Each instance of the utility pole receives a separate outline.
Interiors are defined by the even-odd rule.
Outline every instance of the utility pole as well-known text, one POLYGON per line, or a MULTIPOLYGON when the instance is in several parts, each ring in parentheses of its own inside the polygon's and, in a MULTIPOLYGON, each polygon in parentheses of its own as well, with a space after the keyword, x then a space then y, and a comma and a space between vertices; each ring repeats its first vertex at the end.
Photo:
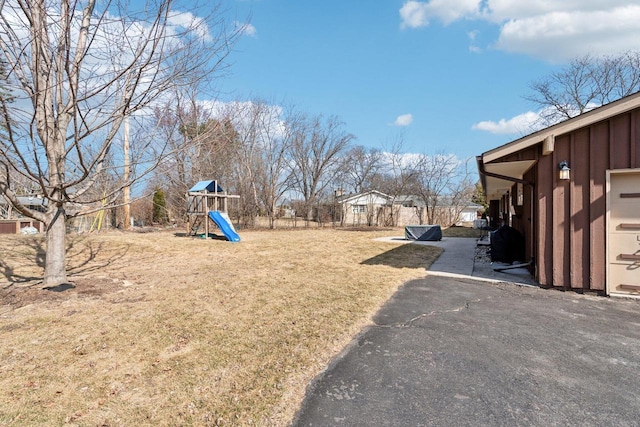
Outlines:
POLYGON ((129 175, 130 171, 129 140, 129 118, 127 115, 124 120, 124 149, 123 147, 124 155, 124 180, 125 184, 124 191, 124 222, 123 227, 126 231, 130 229, 130 194, 129 175))

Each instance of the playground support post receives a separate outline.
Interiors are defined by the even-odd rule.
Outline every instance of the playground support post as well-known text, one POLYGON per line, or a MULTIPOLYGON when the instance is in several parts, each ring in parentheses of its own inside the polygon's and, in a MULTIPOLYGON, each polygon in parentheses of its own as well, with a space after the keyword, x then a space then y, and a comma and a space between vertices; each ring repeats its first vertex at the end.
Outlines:
POLYGON ((208 203, 208 197, 204 197, 204 208, 205 222, 204 220, 205 226, 205 238, 206 240, 209 236, 209 222, 206 217, 206 214, 207 216, 209 210, 208 203))

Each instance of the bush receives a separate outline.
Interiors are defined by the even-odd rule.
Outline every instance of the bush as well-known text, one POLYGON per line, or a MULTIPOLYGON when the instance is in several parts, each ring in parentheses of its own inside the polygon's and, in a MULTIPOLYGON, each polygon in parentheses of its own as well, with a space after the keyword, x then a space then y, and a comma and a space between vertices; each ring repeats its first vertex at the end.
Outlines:
POLYGON ((152 218, 153 222, 161 224, 166 224, 168 221, 168 214, 167 212, 165 195, 162 189, 157 188, 155 191, 153 197, 153 214, 152 218))

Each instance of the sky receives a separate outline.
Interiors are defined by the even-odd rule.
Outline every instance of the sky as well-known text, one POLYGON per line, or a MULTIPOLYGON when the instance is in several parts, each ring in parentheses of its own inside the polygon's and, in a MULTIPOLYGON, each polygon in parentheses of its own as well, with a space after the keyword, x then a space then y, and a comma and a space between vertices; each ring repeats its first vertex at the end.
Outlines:
POLYGON ((246 100, 256 97, 294 106, 299 110, 314 115, 337 116, 344 122, 346 131, 354 135, 356 144, 387 150, 401 140, 404 152, 431 154, 439 153, 456 154, 460 159, 470 158, 530 133, 529 124, 537 118, 538 108, 524 97, 532 94, 529 84, 561 68, 570 59, 587 54, 598 55, 619 53, 640 48, 640 2, 636 0, 443 0, 418 1, 394 0, 226 0, 223 4, 244 32, 229 58, 231 72, 218 83, 220 101, 246 100))

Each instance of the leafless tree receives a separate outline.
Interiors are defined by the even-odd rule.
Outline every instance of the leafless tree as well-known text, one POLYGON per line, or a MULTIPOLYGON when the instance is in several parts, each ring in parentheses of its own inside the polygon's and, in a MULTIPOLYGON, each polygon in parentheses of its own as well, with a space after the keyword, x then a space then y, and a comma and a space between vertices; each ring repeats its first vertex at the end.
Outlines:
POLYGON ((416 154, 408 154, 403 151, 404 139, 403 135, 399 135, 391 144, 384 154, 384 167, 385 173, 378 177, 374 182, 377 181, 382 191, 391 197, 391 205, 389 215, 386 219, 387 225, 397 226, 399 219, 400 208, 402 205, 400 197, 415 194, 420 164, 422 157, 416 154))
POLYGON ((463 210, 473 203, 473 199, 475 192, 475 185, 474 181, 477 177, 475 167, 475 163, 468 159, 465 161, 459 161, 456 169, 455 176, 448 189, 446 197, 450 203, 447 208, 448 216, 448 222, 444 225, 454 225, 460 221, 463 210))
MULTIPOLYGON (((46 224, 46 254, 44 285, 55 285, 66 282, 65 218, 82 213, 78 205, 91 205, 99 200, 89 196, 90 190, 105 172, 118 178, 100 199, 116 204, 121 189, 132 183, 122 181, 116 169, 109 169, 106 157, 123 158, 119 148, 121 126, 127 117, 141 120, 150 107, 181 85, 212 76, 220 68, 241 28, 228 33, 219 8, 209 6, 206 16, 200 17, 195 6, 189 11, 175 9, 173 0, 167 0, 144 4, 117 1, 101 3, 94 0, 69 1, 13 0, 0 2, 0 40, 13 102, 1 98, 2 120, 8 134, 0 143, 0 190, 20 212, 46 224), (46 213, 33 211, 19 203, 11 177, 15 173, 31 181, 48 201, 46 213)), ((152 134, 136 141, 133 148, 131 180, 139 179, 167 153, 168 147, 151 146, 152 134)))
POLYGON ((275 222, 278 212, 278 204, 291 185, 291 164, 290 159, 291 147, 297 130, 301 124, 301 114, 296 112, 294 108, 290 106, 284 111, 272 107, 266 109, 261 118, 261 148, 260 153, 262 170, 257 174, 259 198, 269 219, 270 228, 275 228, 275 222))
POLYGON ((223 114, 231 119, 238 133, 238 143, 234 148, 233 158, 235 159, 234 176, 234 184, 235 192, 241 196, 240 211, 241 220, 245 226, 253 226, 256 218, 259 214, 260 204, 258 190, 258 173, 262 169, 260 152, 261 116, 267 108, 265 104, 249 102, 234 102, 226 105, 223 114))
POLYGON ((640 90, 640 52, 631 51, 623 54, 598 57, 587 55, 571 60, 567 66, 530 84, 530 88, 533 93, 525 98, 541 108, 543 124, 550 125, 583 113, 593 108, 629 95, 640 90))
POLYGON ((292 139, 299 122, 298 115, 292 107, 284 108, 276 103, 260 99, 255 99, 247 102, 237 102, 229 104, 225 110, 225 115, 230 116, 238 135, 238 143, 234 145, 236 169, 235 184, 241 197, 245 224, 251 224, 259 213, 266 215, 269 219, 270 228, 275 228, 275 220, 278 213, 278 203, 289 188, 289 175, 290 167, 289 156, 292 139))
POLYGON ((463 209, 470 204, 474 189, 471 172, 468 166, 468 162, 461 162, 455 155, 439 153, 432 156, 423 155, 419 165, 417 193, 426 207, 426 219, 429 224, 443 223, 447 226, 455 224, 459 219, 463 209))
POLYGON ((196 93, 177 93, 169 103, 154 109, 157 130, 156 140, 169 147, 169 154, 165 160, 154 172, 154 179, 149 183, 151 188, 158 186, 165 188, 167 195, 167 206, 173 217, 182 218, 186 212, 186 193, 196 181, 215 179, 225 185, 231 178, 232 163, 235 162, 235 145, 237 141, 237 133, 228 117, 215 118, 211 109, 196 101, 196 93))
POLYGON ((343 160, 342 165, 344 180, 348 186, 348 190, 357 194, 372 188, 372 180, 375 175, 381 171, 383 166, 382 159, 382 154, 380 150, 375 148, 367 148, 361 145, 356 145, 349 149, 343 156, 343 160))
POLYGON ((292 171, 291 176, 292 188, 302 196, 304 203, 305 217, 308 221, 312 219, 314 205, 340 172, 340 167, 341 156, 347 148, 354 137, 343 130, 343 123, 333 116, 326 119, 321 116, 306 118, 297 129, 292 139, 291 156, 292 171))

